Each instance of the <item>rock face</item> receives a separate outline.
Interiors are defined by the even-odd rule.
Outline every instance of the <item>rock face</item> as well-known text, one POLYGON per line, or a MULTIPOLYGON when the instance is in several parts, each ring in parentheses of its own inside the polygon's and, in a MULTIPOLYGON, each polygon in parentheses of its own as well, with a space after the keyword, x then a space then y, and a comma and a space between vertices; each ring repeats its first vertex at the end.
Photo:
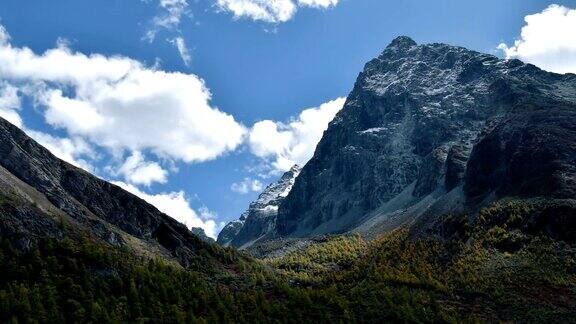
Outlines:
POLYGON ((129 246, 144 254, 167 255, 185 267, 191 266, 200 250, 211 251, 212 246, 190 232, 186 227, 137 197, 116 186, 58 159, 15 126, 0 118, 0 235, 17 235, 29 243, 36 236, 44 236, 59 237, 63 236, 63 228, 71 226, 80 228, 106 242, 116 246, 129 246))
POLYGON ((275 233, 278 207, 288 194, 293 187, 295 179, 299 174, 301 170, 299 166, 295 165, 288 171, 275 183, 269 185, 259 196, 257 200, 251 203, 248 209, 243 213, 239 219, 231 222, 225 226, 219 234, 217 242, 224 246, 232 246, 240 248, 246 248, 257 241, 275 233))
POLYGON ((518 60, 501 60, 494 56, 443 44, 418 45, 408 37, 398 37, 379 56, 366 64, 344 106, 331 123, 317 147, 314 156, 304 167, 288 196, 280 203, 276 227, 277 234, 286 237, 304 237, 355 230, 364 231, 378 227, 389 229, 424 215, 474 209, 480 204, 503 197, 535 197, 576 198, 576 75, 548 73, 518 60))
POLYGON ((207 235, 205 231, 202 228, 194 227, 190 229, 191 233, 192 233, 197 236, 204 241, 210 243, 216 243, 216 241, 212 238, 208 236, 207 235))

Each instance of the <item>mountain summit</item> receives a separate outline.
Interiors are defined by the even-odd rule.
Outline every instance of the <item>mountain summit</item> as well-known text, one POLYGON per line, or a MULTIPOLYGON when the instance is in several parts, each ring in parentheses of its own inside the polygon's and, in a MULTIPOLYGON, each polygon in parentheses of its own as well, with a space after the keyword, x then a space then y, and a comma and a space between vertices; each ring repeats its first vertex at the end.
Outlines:
POLYGON ((301 169, 298 165, 294 165, 290 170, 283 174, 281 178, 275 183, 269 185, 259 196, 257 200, 251 203, 248 209, 242 214, 240 218, 229 223, 223 228, 218 237, 218 243, 225 246, 234 246, 240 248, 245 248, 251 245, 257 241, 275 233, 278 208, 279 204, 283 201, 293 187, 295 179, 299 174, 301 169))
POLYGON ((387 49, 391 49, 393 48, 397 50, 407 50, 411 48, 412 47, 417 46, 417 43, 411 38, 407 36, 400 36, 396 38, 387 46, 387 49))
POLYGON ((283 237, 304 237, 353 231, 363 233, 382 232, 415 222, 426 223, 436 216, 451 213, 474 213, 489 202, 508 197, 531 197, 574 198, 576 191, 576 75, 550 73, 518 60, 503 60, 494 56, 444 44, 417 45, 412 39, 403 36, 394 39, 379 56, 367 63, 357 79, 344 107, 330 124, 311 159, 303 168, 288 196, 279 204, 276 228, 277 235, 283 237))

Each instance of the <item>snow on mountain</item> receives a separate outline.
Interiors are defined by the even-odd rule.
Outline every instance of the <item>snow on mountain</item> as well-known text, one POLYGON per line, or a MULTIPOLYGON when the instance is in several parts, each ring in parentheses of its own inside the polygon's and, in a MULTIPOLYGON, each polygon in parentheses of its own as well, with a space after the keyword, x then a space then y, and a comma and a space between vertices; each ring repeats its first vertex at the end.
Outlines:
POLYGON ((233 246, 241 248, 246 248, 259 239, 274 232, 279 203, 288 195, 294 184, 295 179, 299 174, 301 169, 297 164, 288 171, 275 183, 270 184, 238 219, 227 224, 220 233, 217 242, 225 246, 233 246))

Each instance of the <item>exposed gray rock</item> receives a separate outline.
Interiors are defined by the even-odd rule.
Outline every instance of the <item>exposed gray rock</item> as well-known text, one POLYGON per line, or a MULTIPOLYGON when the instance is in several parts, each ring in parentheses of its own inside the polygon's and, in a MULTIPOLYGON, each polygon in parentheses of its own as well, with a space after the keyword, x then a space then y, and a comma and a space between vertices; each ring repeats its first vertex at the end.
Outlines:
POLYGON ((471 145, 456 144, 451 147, 448 153, 446 161, 446 166, 445 187, 448 192, 461 184, 466 170, 466 166, 470 153, 471 149, 471 145))
POLYGON ((232 246, 240 248, 246 248, 255 242, 268 236, 275 233, 276 218, 279 204, 288 195, 294 184, 295 179, 301 171, 300 167, 295 165, 288 171, 275 183, 269 185, 259 196, 257 200, 251 203, 248 209, 243 213, 239 219, 231 222, 224 227, 220 233, 217 242, 224 246, 232 246))
POLYGON ((329 125, 312 158, 304 167, 289 195, 280 203, 276 229, 280 237, 310 237, 316 235, 347 232, 360 227, 364 232, 377 227, 388 230, 412 222, 421 215, 474 209, 482 203, 508 196, 546 196, 564 198, 576 196, 576 76, 572 74, 561 75, 546 72, 517 60, 502 60, 494 56, 443 44, 418 45, 408 37, 398 37, 377 58, 367 63, 357 80, 343 108, 329 125))

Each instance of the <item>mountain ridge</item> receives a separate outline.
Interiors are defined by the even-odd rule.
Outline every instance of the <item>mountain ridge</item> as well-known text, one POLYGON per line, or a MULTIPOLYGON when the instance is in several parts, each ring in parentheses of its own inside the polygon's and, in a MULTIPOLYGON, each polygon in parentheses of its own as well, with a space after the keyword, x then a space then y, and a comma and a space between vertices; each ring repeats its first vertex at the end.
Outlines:
MULTIPOLYGON (((58 224, 71 222, 83 232, 87 231, 108 244, 118 247, 129 247, 146 255, 160 256, 171 262, 176 261, 184 267, 189 267, 196 263, 199 251, 206 251, 210 254, 217 253, 212 246, 193 234, 182 224, 162 213, 152 205, 115 185, 98 178, 85 171, 57 158, 15 126, 0 118, 0 170, 4 175, 4 199, 16 199, 20 201, 32 201, 39 209, 34 207, 32 212, 28 210, 21 215, 29 223, 27 227, 19 227, 30 234, 30 239, 40 234, 59 237, 63 235, 58 224), (55 218, 45 217, 46 214, 59 216, 55 218), (50 227, 39 226, 48 222, 50 227), (38 217, 28 217, 37 213, 38 217), (52 228, 52 232, 45 231, 52 228)), ((2 213, 3 217, 13 218, 19 207, 14 210, 2 213)))
POLYGON ((355 232, 371 237, 403 226, 434 221, 442 213, 477 213, 480 208, 496 200, 508 197, 533 197, 574 198, 576 193, 575 150, 576 75, 550 73, 516 59, 502 60, 495 56, 441 43, 419 45, 409 37, 401 36, 395 39, 374 59, 368 62, 358 77, 344 107, 329 125, 310 160, 303 168, 288 196, 280 202, 275 229, 275 238, 309 238, 319 235, 355 232))
POLYGON ((295 178, 298 176, 301 170, 300 166, 294 165, 291 169, 285 172, 278 181, 269 185, 261 192, 256 200, 251 203, 246 211, 242 214, 238 220, 233 220, 226 225, 219 234, 217 242, 224 246, 233 246, 244 249, 252 245, 259 240, 270 238, 275 233, 276 218, 278 207, 281 202, 288 194, 293 187, 295 178))

